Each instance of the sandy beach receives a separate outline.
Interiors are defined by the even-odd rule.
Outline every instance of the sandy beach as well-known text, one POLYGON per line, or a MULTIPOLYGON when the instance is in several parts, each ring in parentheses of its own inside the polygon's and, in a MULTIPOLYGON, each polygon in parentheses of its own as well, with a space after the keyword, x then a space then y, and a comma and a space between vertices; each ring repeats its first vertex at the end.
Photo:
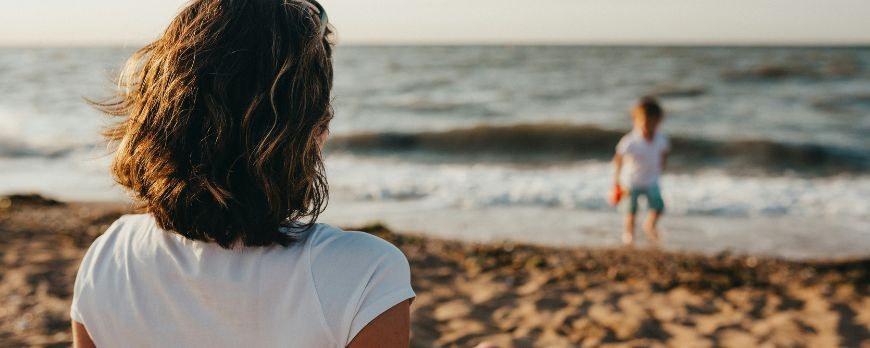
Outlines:
MULTIPOLYGON (((700 347, 715 346, 746 347, 753 346, 870 347, 870 259, 802 262, 723 254, 715 256, 648 250, 561 248, 505 243, 474 244, 391 231, 380 225, 344 227, 369 231, 395 244, 405 252, 411 263, 414 287, 418 295, 412 307, 412 347, 471 347, 485 340, 503 347, 654 346, 700 347)), ((68 346, 70 341, 68 309, 78 263, 92 240, 120 215, 131 210, 127 205, 112 203, 63 203, 35 196, 0 196, 0 261, 0 346, 68 346)))

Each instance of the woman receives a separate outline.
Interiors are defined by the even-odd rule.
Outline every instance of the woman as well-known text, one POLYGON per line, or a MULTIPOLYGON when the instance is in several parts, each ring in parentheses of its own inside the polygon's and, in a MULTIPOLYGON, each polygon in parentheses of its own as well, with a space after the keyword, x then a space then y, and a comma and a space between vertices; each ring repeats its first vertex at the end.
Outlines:
POLYGON ((400 347, 409 345, 409 305, 413 297, 407 260, 398 249, 377 237, 314 223, 325 205, 328 194, 321 153, 331 117, 332 49, 326 12, 313 0, 194 0, 175 18, 160 38, 132 56, 120 80, 121 92, 117 101, 95 104, 104 111, 122 119, 106 136, 117 149, 112 171, 117 181, 140 202, 145 214, 123 216, 93 243, 83 260, 77 276, 71 312, 75 346, 184 347, 291 346, 300 347, 400 347))

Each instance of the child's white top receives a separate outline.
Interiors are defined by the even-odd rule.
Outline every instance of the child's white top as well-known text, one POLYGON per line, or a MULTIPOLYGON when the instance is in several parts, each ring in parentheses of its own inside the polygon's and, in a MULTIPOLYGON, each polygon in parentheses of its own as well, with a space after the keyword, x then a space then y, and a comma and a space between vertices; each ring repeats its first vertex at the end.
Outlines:
POLYGON ((661 173, 662 159, 662 155, 670 150, 670 146, 668 138, 661 132, 656 132, 653 138, 652 142, 646 140, 643 136, 641 131, 635 129, 621 138, 616 148, 616 153, 623 156, 623 169, 621 175, 621 181, 626 184, 631 188, 637 188, 648 187, 658 184, 659 177, 661 173))
POLYGON ((98 347, 345 347, 365 325, 392 306, 415 296, 410 284, 409 264, 403 253, 391 244, 375 236, 360 232, 346 232, 328 225, 317 224, 304 234, 304 240, 287 247, 280 246, 226 250, 213 243, 187 240, 179 235, 161 230, 150 215, 127 215, 117 221, 92 244, 81 264, 76 280, 71 312, 72 319, 83 324, 98 347))

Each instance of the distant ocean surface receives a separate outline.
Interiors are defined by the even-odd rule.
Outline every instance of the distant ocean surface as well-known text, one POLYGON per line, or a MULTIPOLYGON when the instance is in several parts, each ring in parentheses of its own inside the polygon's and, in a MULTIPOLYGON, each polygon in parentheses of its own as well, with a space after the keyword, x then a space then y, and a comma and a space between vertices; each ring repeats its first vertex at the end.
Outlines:
MULTIPOLYGON (((505 218, 499 213, 519 210, 617 216, 605 199, 612 175, 608 162, 618 138, 630 128, 628 109, 640 95, 659 95, 668 114, 662 127, 674 143, 671 165, 662 182, 669 215, 675 221, 753 221, 754 228, 775 220, 778 229, 810 219, 816 228, 842 230, 844 241, 870 255, 870 187, 870 48, 714 48, 470 46, 442 47, 378 47, 340 46, 336 51, 335 111, 331 140, 327 147, 327 172, 333 194, 331 209, 366 206, 401 207, 403 214, 417 214, 423 224, 428 211, 453 212, 460 216, 482 211, 480 225, 488 227, 486 219, 505 218)), ((87 106, 82 97, 100 99, 112 94, 112 81, 131 49, 117 48, 0 48, 0 193, 36 191, 68 200, 117 200, 125 198, 106 173, 110 159, 97 132, 109 121, 87 106)), ((365 211, 370 220, 389 219, 388 211, 365 211)))

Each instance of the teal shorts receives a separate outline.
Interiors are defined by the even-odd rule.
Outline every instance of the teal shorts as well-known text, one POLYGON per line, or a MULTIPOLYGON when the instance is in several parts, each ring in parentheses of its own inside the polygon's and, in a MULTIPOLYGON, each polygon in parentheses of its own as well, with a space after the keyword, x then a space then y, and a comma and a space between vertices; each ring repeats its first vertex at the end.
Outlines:
POLYGON ((631 188, 627 196, 623 201, 621 207, 624 213, 631 214, 635 214, 638 209, 638 202, 640 197, 643 196, 647 203, 648 208, 653 211, 660 213, 664 211, 665 206, 661 195, 659 185, 655 185, 647 187, 631 188))

